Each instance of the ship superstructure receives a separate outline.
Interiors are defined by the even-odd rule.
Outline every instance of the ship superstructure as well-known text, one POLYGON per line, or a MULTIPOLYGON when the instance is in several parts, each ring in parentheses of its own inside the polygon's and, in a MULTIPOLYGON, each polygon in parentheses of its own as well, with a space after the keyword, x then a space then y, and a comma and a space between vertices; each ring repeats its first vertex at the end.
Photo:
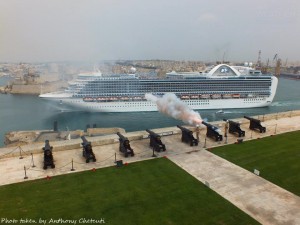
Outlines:
POLYGON ((134 74, 116 74, 107 76, 100 73, 83 74, 79 74, 78 78, 73 82, 69 86, 65 91, 45 94, 40 95, 41 98, 52 100, 58 103, 63 108, 75 108, 86 111, 105 112, 124 112, 147 111, 157 111, 157 107, 155 102, 149 101, 144 97, 147 92, 159 97, 167 93, 174 93, 192 109, 217 109, 262 107, 270 105, 275 95, 277 87, 278 80, 275 76, 269 75, 265 75, 248 67, 234 67, 224 64, 220 64, 202 73, 194 72, 185 73, 187 72, 178 73, 173 71, 166 74, 166 77, 160 78, 152 76, 148 77, 141 77, 134 74))

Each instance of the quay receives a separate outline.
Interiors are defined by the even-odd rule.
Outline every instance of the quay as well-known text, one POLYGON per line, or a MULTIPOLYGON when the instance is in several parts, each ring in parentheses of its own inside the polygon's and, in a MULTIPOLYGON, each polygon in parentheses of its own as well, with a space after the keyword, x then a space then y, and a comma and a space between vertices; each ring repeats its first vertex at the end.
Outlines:
MULTIPOLYGON (((281 188, 264 179, 217 156, 210 152, 214 147, 235 143, 239 140, 236 136, 229 134, 227 138, 217 142, 205 137, 206 127, 200 127, 200 142, 198 146, 190 146, 181 142, 181 131, 177 126, 152 130, 162 135, 162 140, 168 150, 154 154, 158 157, 167 157, 190 174, 262 224, 300 224, 300 197, 281 188)), ((43 170, 43 152, 44 142, 19 146, 0 148, 0 169, 2 173, 0 180, 0 185, 4 185, 49 177, 116 165, 116 161, 122 160, 123 164, 129 164, 138 161, 154 159, 152 150, 149 146, 149 140, 147 131, 137 131, 123 134, 130 140, 131 146, 134 150, 136 156, 126 158, 119 151, 119 137, 115 134, 103 136, 86 136, 87 140, 91 142, 98 162, 86 163, 82 155, 81 139, 77 139, 49 142, 52 147, 56 168, 43 170)), ((242 141, 247 141, 293 131, 300 130, 300 110, 288 112, 256 116, 267 129, 266 133, 261 133, 249 130, 249 120, 242 118, 233 120, 241 123, 241 128, 247 132, 242 141)), ((218 125, 223 133, 225 124, 222 120, 212 124, 218 125)))

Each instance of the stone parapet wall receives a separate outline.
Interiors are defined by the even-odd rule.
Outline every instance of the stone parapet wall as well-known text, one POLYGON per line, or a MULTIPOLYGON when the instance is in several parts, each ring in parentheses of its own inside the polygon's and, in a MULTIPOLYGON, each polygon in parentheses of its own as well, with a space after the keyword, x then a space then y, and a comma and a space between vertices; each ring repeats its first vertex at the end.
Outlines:
MULTIPOLYGON (((6 157, 17 156, 20 154, 20 147, 25 154, 37 153, 41 153, 45 143, 33 143, 25 145, 18 147, 17 146, 0 148, 0 158, 6 157)), ((51 141, 49 145, 53 146, 53 151, 61 151, 75 149, 81 149, 82 140, 79 138, 77 139, 68 140, 60 141, 51 141)), ((119 138, 117 134, 109 134, 111 135, 99 136, 86 136, 87 140, 91 142, 93 146, 97 146, 113 144, 118 143, 119 138)), ((300 110, 296 111, 286 112, 264 115, 254 116, 254 118, 259 119, 263 121, 274 120, 286 118, 300 117, 300 110)), ((128 132, 130 133, 120 132, 125 136, 131 141, 137 140, 141 140, 147 138, 149 134, 145 131, 136 131, 134 132, 128 132)), ((180 133, 180 129, 176 127, 168 127, 166 128, 150 129, 153 131, 164 136, 180 133)), ((210 124, 217 125, 224 124, 224 121, 215 121, 210 124)), ((242 118, 240 119, 234 119, 243 123, 248 123, 247 119, 242 118)), ((189 126, 184 126, 194 131, 196 128, 189 126)), ((206 126, 202 126, 200 130, 206 130, 206 126)), ((123 129, 118 128, 114 128, 114 131, 123 129)), ((107 128, 106 132, 107 131, 113 129, 111 128, 107 128)))
POLYGON ((87 131, 87 135, 90 136, 104 135, 118 133, 116 132, 125 133, 125 130, 122 128, 118 128, 112 127, 114 128, 88 128, 87 131))

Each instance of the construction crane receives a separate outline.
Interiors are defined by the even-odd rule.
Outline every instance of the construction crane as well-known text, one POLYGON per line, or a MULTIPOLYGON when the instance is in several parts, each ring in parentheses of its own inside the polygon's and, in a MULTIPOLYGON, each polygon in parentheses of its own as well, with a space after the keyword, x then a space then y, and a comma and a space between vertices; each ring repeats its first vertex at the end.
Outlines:
POLYGON ((283 66, 287 67, 288 59, 289 58, 286 58, 285 65, 283 66))
POLYGON ((262 69, 261 56, 261 50, 259 50, 258 55, 258 59, 256 64, 256 68, 257 70, 261 70, 262 69))
POLYGON ((281 64, 282 66, 281 60, 278 56, 278 54, 275 54, 274 59, 273 57, 273 61, 275 61, 275 74, 273 75, 278 76, 279 76, 281 71, 281 64))
POLYGON ((261 71, 263 74, 267 74, 269 69, 269 59, 268 57, 266 64, 266 66, 262 66, 261 71))

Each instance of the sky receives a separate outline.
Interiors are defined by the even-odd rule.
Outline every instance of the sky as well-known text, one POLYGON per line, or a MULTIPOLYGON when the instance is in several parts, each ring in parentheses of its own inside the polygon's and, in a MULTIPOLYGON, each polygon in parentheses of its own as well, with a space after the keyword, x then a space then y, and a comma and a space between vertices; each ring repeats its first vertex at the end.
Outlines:
POLYGON ((207 1, 199 0, 60 0, 0 0, 0 62, 86 61, 93 62, 104 60, 129 60, 150 59, 215 61, 224 59, 230 61, 257 61, 259 49, 263 61, 272 60, 275 54, 284 60, 295 61, 300 60, 300 0, 294 0, 279 1, 273 0, 253 0, 249 1, 239 0, 213 0, 207 1))

